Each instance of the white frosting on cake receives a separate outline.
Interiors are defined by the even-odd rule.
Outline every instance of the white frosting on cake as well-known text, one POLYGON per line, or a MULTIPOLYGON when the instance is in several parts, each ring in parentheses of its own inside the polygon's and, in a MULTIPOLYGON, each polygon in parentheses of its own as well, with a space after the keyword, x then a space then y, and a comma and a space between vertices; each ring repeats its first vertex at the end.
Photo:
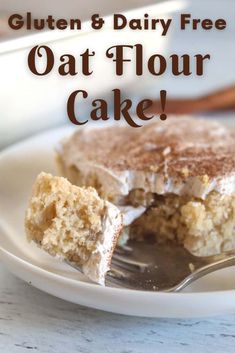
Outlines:
POLYGON ((94 281, 102 285, 105 285, 105 277, 106 273, 110 270, 111 259, 114 248, 118 237, 122 227, 122 216, 118 208, 109 202, 105 201, 106 210, 106 214, 104 215, 103 222, 102 231, 99 236, 97 243, 96 249, 90 256, 87 262, 83 266, 83 270, 84 274, 94 281))
POLYGON ((186 195, 204 198, 213 190, 225 194, 231 194, 235 192, 235 136, 233 131, 216 122, 200 119, 194 119, 187 117, 168 118, 165 122, 157 122, 138 129, 122 128, 118 127, 96 130, 79 130, 64 143, 59 153, 63 162, 65 170, 73 167, 81 173, 84 180, 89 179, 89 174, 95 174, 105 193, 116 196, 128 195, 131 190, 140 188, 146 191, 159 194, 172 193, 179 195, 186 195), (184 173, 186 168, 189 173, 184 173))
POLYGON ((141 206, 136 208, 129 206, 119 206, 119 209, 108 201, 106 201, 107 212, 103 220, 103 229, 99 236, 97 243, 96 249, 91 255, 88 260, 83 266, 83 270, 84 274, 94 281, 102 285, 105 285, 105 275, 110 269, 111 258, 117 239, 122 228, 122 217, 123 219, 123 225, 126 226, 130 225, 135 219, 145 212, 146 208, 141 206))
POLYGON ((89 162, 73 161, 73 165, 77 167, 78 169, 83 171, 84 178, 92 172, 94 172, 104 187, 107 194, 118 195, 123 196, 128 195, 131 190, 140 188, 148 192, 156 193, 162 195, 166 193, 173 193, 179 195, 188 195, 205 199, 210 192, 214 190, 220 193, 227 194, 231 194, 235 192, 235 174, 226 175, 222 177, 215 177, 205 181, 205 179, 200 176, 192 176, 185 179, 181 178, 171 178, 169 175, 167 178, 161 173, 141 171, 133 171, 129 170, 123 171, 115 171, 115 172, 100 165, 96 165, 89 162))
POLYGON ((135 207, 129 205, 127 206, 118 206, 123 215, 123 225, 125 226, 129 226, 134 220, 138 218, 146 211, 146 207, 143 206, 135 207))

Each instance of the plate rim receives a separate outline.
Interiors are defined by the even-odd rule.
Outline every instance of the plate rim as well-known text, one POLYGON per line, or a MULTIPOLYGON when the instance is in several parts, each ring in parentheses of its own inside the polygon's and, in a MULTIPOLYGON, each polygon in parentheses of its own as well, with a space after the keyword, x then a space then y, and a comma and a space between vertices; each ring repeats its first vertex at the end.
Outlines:
POLYGON ((30 262, 16 255, 10 251, 6 249, 0 245, 0 253, 5 253, 9 257, 13 258, 15 263, 18 262, 21 264, 33 269, 34 270, 42 273, 47 274, 52 277, 70 282, 77 286, 81 285, 88 288, 95 288, 99 291, 112 291, 130 293, 140 294, 141 293, 156 297, 160 295, 169 296, 177 295, 178 296, 188 296, 188 297, 196 295, 204 296, 213 295, 235 294, 235 289, 227 290, 206 291, 192 292, 170 292, 158 291, 138 290, 126 288, 120 288, 104 286, 99 285, 95 283, 89 282, 84 282, 78 279, 76 280, 72 278, 67 277, 42 268, 41 267, 30 262))

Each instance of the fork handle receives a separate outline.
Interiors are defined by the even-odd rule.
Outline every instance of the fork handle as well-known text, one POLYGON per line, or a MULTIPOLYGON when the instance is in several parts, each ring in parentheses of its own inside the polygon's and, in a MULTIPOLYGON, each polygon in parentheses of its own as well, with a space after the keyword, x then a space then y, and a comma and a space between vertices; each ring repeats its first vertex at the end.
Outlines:
POLYGON ((204 276, 217 270, 221 269, 235 265, 235 257, 234 252, 230 251, 231 255, 230 256, 228 252, 226 255, 219 255, 207 257, 204 258, 205 265, 201 267, 196 267, 195 271, 179 284, 175 287, 170 290, 171 291, 177 291, 181 290, 196 280, 204 276), (217 262, 215 262, 215 258, 217 258, 217 262), (214 259, 212 263, 212 258, 214 258, 214 259))

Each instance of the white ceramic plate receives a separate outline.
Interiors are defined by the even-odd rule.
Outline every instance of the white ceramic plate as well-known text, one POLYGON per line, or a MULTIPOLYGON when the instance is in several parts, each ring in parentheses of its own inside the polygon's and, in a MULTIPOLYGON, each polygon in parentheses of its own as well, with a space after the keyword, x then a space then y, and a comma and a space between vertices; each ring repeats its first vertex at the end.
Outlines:
POLYGON ((185 292, 177 293, 162 293, 138 291, 124 289, 104 288, 90 282, 83 276, 65 264, 60 263, 33 245, 26 242, 24 230, 24 212, 34 178, 41 171, 56 173, 54 162, 54 147, 61 138, 71 132, 71 127, 66 127, 47 132, 27 140, 8 149, 1 153, 0 158, 0 254, 2 262, 16 275, 39 289, 66 300, 76 303, 112 312, 133 315, 155 317, 191 317, 230 313, 235 313, 235 267, 222 270, 201 279, 188 288, 185 292))

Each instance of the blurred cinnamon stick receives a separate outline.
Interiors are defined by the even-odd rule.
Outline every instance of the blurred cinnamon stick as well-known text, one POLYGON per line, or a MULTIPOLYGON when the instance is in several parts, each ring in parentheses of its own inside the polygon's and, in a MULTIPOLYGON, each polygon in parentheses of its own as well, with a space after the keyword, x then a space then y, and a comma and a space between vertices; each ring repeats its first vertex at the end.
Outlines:
MULTIPOLYGON (((166 103, 165 112, 169 114, 187 114, 207 112, 221 110, 235 110, 235 85, 219 90, 207 95, 192 99, 166 99, 166 103)), ((159 100, 155 100, 153 105, 148 111, 152 113, 157 113, 162 112, 162 108, 159 100)))

